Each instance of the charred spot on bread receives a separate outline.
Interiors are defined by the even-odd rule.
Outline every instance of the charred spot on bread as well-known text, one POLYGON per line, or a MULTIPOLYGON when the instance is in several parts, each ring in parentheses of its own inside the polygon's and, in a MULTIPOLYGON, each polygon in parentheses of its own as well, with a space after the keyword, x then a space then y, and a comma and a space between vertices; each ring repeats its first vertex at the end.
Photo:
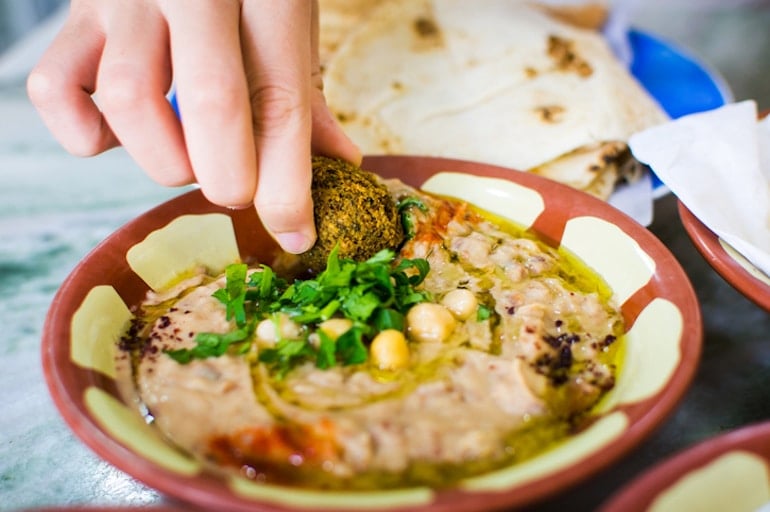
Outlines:
POLYGON ((554 35, 549 35, 547 45, 547 53, 553 59, 558 70, 566 72, 574 72, 583 78, 587 78, 593 74, 593 69, 590 63, 585 59, 579 55, 575 49, 574 41, 554 35))
POLYGON ((563 115, 567 108, 559 105, 545 105, 536 108, 535 111, 538 115, 541 120, 546 123, 557 123, 562 121, 563 115))

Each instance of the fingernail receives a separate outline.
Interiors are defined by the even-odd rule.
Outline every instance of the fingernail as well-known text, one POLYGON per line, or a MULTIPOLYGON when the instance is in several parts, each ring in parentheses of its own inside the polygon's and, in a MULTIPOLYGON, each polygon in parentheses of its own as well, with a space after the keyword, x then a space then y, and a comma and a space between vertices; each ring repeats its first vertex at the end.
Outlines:
POLYGON ((295 254, 300 254, 310 249, 311 245, 310 239, 305 234, 298 232, 286 232, 276 234, 276 238, 281 247, 288 252, 295 254))
POLYGON ((243 210, 254 206, 252 202, 241 205, 228 205, 227 208, 231 210, 243 210))

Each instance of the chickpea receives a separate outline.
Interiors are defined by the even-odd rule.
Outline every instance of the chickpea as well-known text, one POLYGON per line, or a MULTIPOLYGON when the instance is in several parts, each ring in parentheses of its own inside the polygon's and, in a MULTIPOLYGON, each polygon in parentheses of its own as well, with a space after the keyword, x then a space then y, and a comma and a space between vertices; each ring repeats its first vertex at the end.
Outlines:
POLYGON ((401 331, 393 329, 386 329, 377 334, 370 344, 370 352, 371 362, 380 369, 385 370, 395 370, 406 368, 409 364, 410 354, 406 339, 401 331))
POLYGON ((476 310, 478 306, 478 301, 474 293, 466 289, 456 289, 447 293, 442 299, 442 303, 454 316, 458 320, 465 320, 471 316, 476 310))
POLYGON ((302 327, 290 319, 289 316, 283 313, 278 313, 276 317, 264 319, 257 325, 255 334, 258 342, 261 346, 269 347, 273 347, 279 339, 295 339, 301 336, 302 327))
POLYGON ((277 333, 278 327, 275 325, 273 320, 268 318, 261 321, 257 326, 255 332, 256 338, 259 344, 263 346, 274 346, 278 337, 277 333))
POLYGON ((421 303, 412 307, 407 314, 406 320, 407 326, 407 332, 412 339, 419 342, 442 342, 447 340, 455 328, 456 322, 454 317, 447 308, 440 304, 430 303, 421 303))
POLYGON ((335 340, 340 336, 349 330, 353 326, 352 321, 346 318, 331 318, 319 324, 319 329, 332 339, 335 340))
POLYGON ((311 346, 312 346, 317 349, 320 347, 321 340, 319 335, 318 332, 314 332, 310 333, 307 339, 311 346))

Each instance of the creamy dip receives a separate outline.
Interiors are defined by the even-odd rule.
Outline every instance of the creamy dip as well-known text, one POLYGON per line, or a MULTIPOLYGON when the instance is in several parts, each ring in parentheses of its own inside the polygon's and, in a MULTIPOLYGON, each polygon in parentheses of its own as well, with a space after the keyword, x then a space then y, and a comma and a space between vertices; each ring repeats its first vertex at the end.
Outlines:
POLYGON ((197 332, 225 333, 234 329, 221 302, 211 295, 225 284, 225 277, 197 275, 162 293, 149 296, 133 332, 133 389, 166 439, 204 461, 260 481, 330 488, 383 488, 418 484, 447 485, 460 478, 524 460, 571 434, 606 391, 613 387, 623 320, 603 282, 570 255, 464 203, 423 194, 395 180, 387 183, 395 199, 417 198, 427 207, 409 209, 410 236, 398 257, 427 259, 431 269, 420 286, 430 292, 435 302, 452 313, 449 332, 431 337, 431 325, 407 325, 405 332, 409 350, 407 363, 398 369, 382 369, 371 362, 321 369, 308 360, 279 377, 257 358, 262 347, 255 341, 243 353, 198 359, 182 365, 164 351, 194 346, 197 332), (456 290, 467 290, 477 306, 471 314, 459 313, 450 300, 456 290))

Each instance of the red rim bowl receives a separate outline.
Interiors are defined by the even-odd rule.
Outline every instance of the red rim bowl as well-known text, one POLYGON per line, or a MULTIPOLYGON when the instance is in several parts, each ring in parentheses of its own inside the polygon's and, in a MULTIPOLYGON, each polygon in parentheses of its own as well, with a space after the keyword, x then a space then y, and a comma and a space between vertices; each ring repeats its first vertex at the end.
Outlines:
MULTIPOLYGON (((579 454, 572 462, 507 483, 505 471, 492 479, 448 489, 426 489, 420 500, 398 499, 398 493, 377 493, 375 501, 345 501, 345 495, 338 501, 292 501, 303 496, 302 491, 278 489, 279 496, 246 496, 233 491, 231 484, 205 470, 182 475, 138 453, 131 441, 115 435, 87 403, 87 394, 94 389, 123 408, 112 376, 74 361, 71 352, 73 317, 93 287, 111 286, 127 307, 140 303, 149 286, 126 264, 126 252, 152 232, 162 228, 181 215, 218 213, 230 217, 242 260, 267 259, 279 251, 259 223, 255 210, 231 210, 209 204, 197 189, 158 206, 121 227, 84 258, 62 284, 47 315, 42 340, 42 362, 47 383, 56 406, 76 435, 100 457, 147 485, 167 495, 204 507, 222 510, 312 510, 323 509, 372 510, 468 511, 523 506, 569 488, 618 460, 652 432, 671 413, 691 383, 701 352, 702 330, 699 305, 690 282, 676 259, 656 237, 622 212, 586 194, 538 176, 489 165, 436 158, 399 156, 366 158, 363 167, 387 178, 396 177, 417 187, 446 174, 482 181, 493 188, 515 187, 535 197, 540 207, 529 226, 552 244, 560 244, 578 219, 600 227, 627 241, 632 250, 624 254, 631 260, 642 254, 645 267, 649 266, 649 277, 629 292, 621 307, 627 324, 633 329, 654 306, 662 305, 677 318, 677 330, 667 351, 673 356, 670 370, 650 392, 612 406, 601 418, 620 425, 611 439, 599 441, 600 446, 579 454)), ((600 239, 591 249, 605 250, 600 239)), ((454 190, 461 197, 466 191, 463 186, 454 190)), ((640 363, 640 375, 645 375, 644 363, 640 363)), ((619 284, 625 285, 622 267, 619 284)))

